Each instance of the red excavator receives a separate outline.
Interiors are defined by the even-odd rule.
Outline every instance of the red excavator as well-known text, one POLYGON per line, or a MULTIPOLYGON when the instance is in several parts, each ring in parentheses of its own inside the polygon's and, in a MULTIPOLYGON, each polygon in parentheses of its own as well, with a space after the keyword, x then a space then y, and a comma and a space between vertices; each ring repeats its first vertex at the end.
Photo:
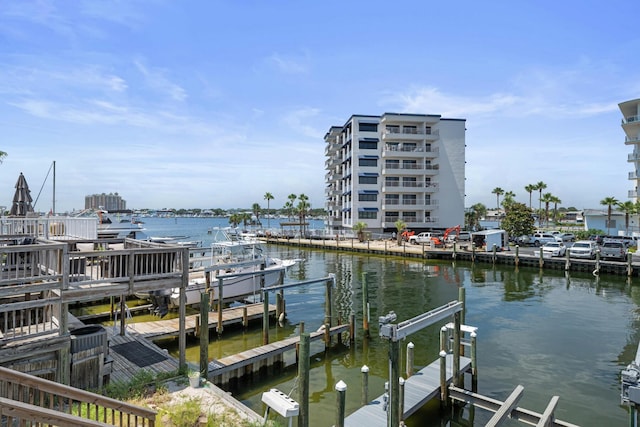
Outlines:
POLYGON ((455 232, 455 236, 457 237, 459 235, 460 231, 460 225, 457 225, 446 229, 442 237, 433 237, 432 239, 434 242, 435 246, 444 246, 444 244, 448 241, 447 239, 449 235, 453 232, 455 232))

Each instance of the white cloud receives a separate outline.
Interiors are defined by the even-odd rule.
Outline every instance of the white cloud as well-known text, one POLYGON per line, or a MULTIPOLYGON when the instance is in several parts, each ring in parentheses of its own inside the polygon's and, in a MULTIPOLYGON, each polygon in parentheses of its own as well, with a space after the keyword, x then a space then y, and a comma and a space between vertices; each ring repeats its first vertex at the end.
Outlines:
POLYGON ((287 56, 275 53, 267 58, 267 62, 283 73, 292 74, 298 74, 305 73, 309 71, 308 56, 306 55, 302 57, 287 56))
POLYGON ((316 129, 311 125, 321 112, 321 110, 316 108, 306 107, 304 108, 298 109, 285 114, 283 121, 289 127, 296 132, 311 138, 320 139, 323 137, 325 130, 316 129))
POLYGON ((180 86, 170 81, 165 75, 167 71, 154 68, 150 68, 143 64, 141 60, 135 60, 134 63, 136 67, 145 78, 146 84, 150 87, 160 92, 176 101, 185 101, 187 97, 186 90, 180 86))

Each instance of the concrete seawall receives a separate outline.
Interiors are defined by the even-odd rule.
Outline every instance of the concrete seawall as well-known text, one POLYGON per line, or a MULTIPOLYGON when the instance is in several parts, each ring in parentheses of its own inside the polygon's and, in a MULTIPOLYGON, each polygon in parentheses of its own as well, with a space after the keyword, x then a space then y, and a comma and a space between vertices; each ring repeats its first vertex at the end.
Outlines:
POLYGON ((276 238, 269 237, 260 239, 269 244, 283 245, 316 249, 407 258, 450 260, 466 261, 493 264, 500 264, 558 270, 586 272, 597 274, 606 274, 630 276, 640 276, 640 262, 634 260, 632 263, 624 262, 579 259, 562 257, 541 259, 537 256, 518 253, 515 247, 511 247, 509 251, 489 252, 480 249, 472 250, 470 243, 459 244, 455 247, 433 248, 429 245, 414 245, 404 244, 398 245, 395 241, 383 240, 376 240, 360 242, 355 239, 346 239, 342 240, 328 239, 276 238))

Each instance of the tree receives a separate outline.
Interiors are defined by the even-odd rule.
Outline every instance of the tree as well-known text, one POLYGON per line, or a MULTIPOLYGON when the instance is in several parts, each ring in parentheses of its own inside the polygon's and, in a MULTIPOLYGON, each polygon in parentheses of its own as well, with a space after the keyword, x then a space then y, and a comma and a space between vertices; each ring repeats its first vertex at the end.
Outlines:
POLYGON ((297 197, 299 201, 297 208, 298 213, 300 221, 300 229, 303 236, 305 235, 305 222, 308 210, 310 209, 310 205, 308 202, 308 198, 305 194, 301 194, 297 197))
POLYGON ((237 227, 242 221, 242 219, 239 214, 231 214, 229 218, 229 222, 233 227, 237 227))
POLYGON ((293 214, 295 207, 295 202, 297 198, 297 195, 292 193, 288 196, 289 204, 288 202, 289 210, 289 219, 291 222, 293 215, 293 214))
POLYGON ((636 206, 635 202, 629 201, 620 202, 616 205, 625 213, 625 234, 628 235, 629 233, 629 228, 630 216, 637 213, 636 206))
POLYGON ((397 245, 400 246, 402 237, 401 236, 402 232, 407 228, 407 223, 399 219, 394 224, 396 228, 397 232, 396 237, 397 241, 397 245))
POLYGON ((602 205, 606 205, 608 207, 607 214, 607 233, 609 236, 610 232, 610 227, 612 212, 612 206, 616 205, 618 204, 618 200, 614 197, 613 196, 609 196, 600 201, 601 206, 602 205))
POLYGON ((535 184, 529 184, 524 187, 526 192, 529 193, 529 208, 531 208, 532 202, 532 192, 537 189, 535 184))
POLYGON ((261 222, 259 218, 260 217, 261 209, 260 205, 258 203, 254 203, 252 206, 252 212, 256 219, 256 224, 262 225, 261 224, 261 222))
POLYGON ((353 229, 356 233, 359 241, 364 243, 365 239, 365 235, 364 231, 366 230, 367 226, 368 225, 364 222, 358 222, 354 224, 353 229))
MULTIPOLYGON (((539 181, 535 186, 535 191, 536 189, 539 193, 539 207, 538 212, 541 213, 542 211, 542 191, 547 188, 547 184, 541 181, 539 181)), ((538 223, 539 224, 541 224, 540 218, 539 216, 538 223)))
POLYGON ((511 191, 506 191, 508 192, 505 192, 502 204, 506 213, 512 204, 515 203, 515 198, 516 194, 511 191))
POLYGON ((486 216, 487 210, 486 206, 484 204, 480 203, 475 203, 477 204, 472 205, 471 209, 473 213, 474 222, 472 225, 472 229, 476 230, 480 230, 480 225, 479 221, 486 216))
POLYGON ((497 187, 492 190, 492 194, 496 194, 497 200, 497 208, 499 211, 500 205, 499 199, 502 194, 504 194, 504 190, 502 188, 498 187, 497 187))
POLYGON ((525 235, 529 235, 533 234, 535 221, 533 215, 533 210, 522 203, 515 202, 511 205, 508 213, 506 213, 505 217, 501 224, 502 228, 507 231, 508 234, 515 237, 525 235))
POLYGON ((267 227, 269 230, 270 226, 270 201, 274 199, 274 197, 270 192, 266 192, 264 196, 264 198, 267 202, 267 219, 268 223, 267 227))
POLYGON ((550 193, 546 193, 541 197, 540 201, 545 203, 545 219, 546 225, 548 228, 549 222, 549 204, 553 201, 553 197, 555 197, 550 193))
POLYGON ((554 203, 554 212, 553 216, 554 218, 554 222, 558 223, 558 204, 562 203, 561 199, 558 199, 560 198, 556 196, 552 196, 552 201, 550 202, 554 203))

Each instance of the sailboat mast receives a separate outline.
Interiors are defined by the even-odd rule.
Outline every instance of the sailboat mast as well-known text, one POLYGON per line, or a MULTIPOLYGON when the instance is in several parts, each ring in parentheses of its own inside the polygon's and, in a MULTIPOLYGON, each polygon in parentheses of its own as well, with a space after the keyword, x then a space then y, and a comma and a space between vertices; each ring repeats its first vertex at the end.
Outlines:
POLYGON ((56 171, 55 167, 56 161, 53 161, 53 198, 52 213, 55 217, 56 211, 55 203, 56 199, 56 195, 55 193, 56 185, 56 171))

